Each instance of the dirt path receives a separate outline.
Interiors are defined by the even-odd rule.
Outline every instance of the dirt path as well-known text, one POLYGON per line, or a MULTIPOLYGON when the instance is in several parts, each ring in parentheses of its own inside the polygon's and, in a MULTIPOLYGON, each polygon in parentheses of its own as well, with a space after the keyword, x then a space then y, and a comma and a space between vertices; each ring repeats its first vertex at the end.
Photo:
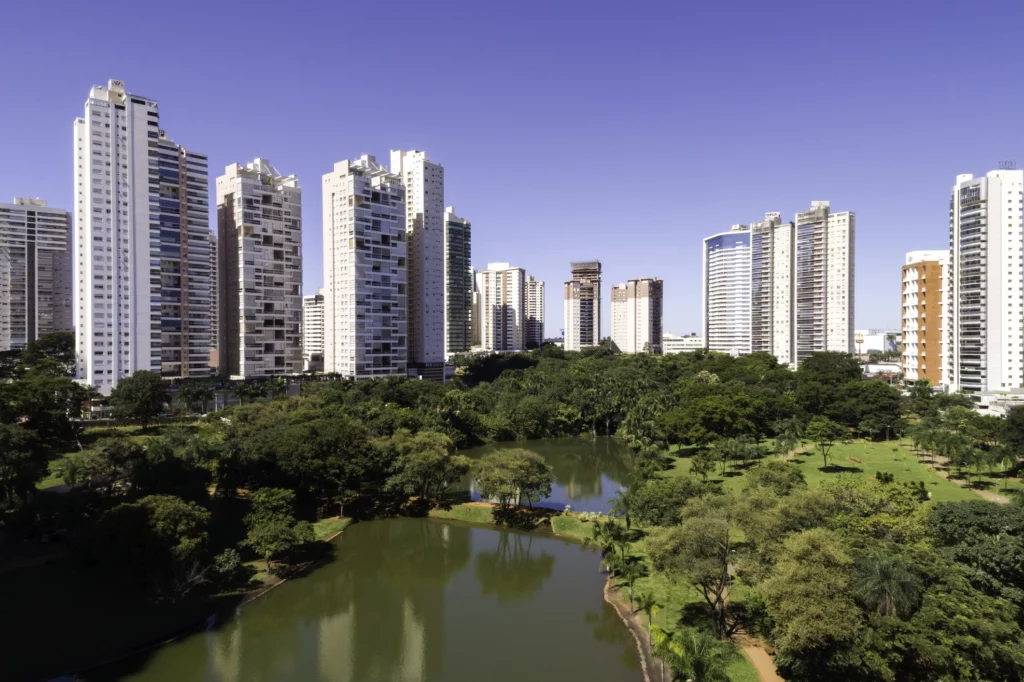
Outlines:
POLYGON ((762 682, 786 682, 778 674, 772 659, 765 649, 757 642, 753 640, 745 640, 741 642, 741 651, 750 661, 754 667, 761 681, 762 682))
MULTIPOLYGON (((924 452, 918 453, 909 445, 904 445, 905 448, 923 462, 923 456, 927 455, 930 464, 937 475, 958 485, 965 488, 967 487, 961 479, 951 479, 949 469, 950 463, 948 458, 924 452)), ((1002 504, 1008 504, 1011 500, 1003 495, 985 490, 973 488, 967 488, 986 500, 1002 504)))

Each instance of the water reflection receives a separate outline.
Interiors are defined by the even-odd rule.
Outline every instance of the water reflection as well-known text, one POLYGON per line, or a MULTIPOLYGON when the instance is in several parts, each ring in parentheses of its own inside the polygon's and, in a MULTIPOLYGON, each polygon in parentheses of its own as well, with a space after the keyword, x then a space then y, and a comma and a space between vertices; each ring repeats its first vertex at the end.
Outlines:
POLYGON ((555 557, 545 552, 532 552, 534 536, 503 531, 499 535, 498 548, 492 552, 480 552, 475 559, 475 575, 485 595, 495 595, 499 603, 504 601, 521 600, 535 593, 547 578, 551 577, 555 563, 555 557))
POLYGON ((337 544, 337 558, 326 566, 277 588, 223 624, 92 676, 88 680, 247 682, 321 681, 326 682, 476 682, 483 677, 492 682, 518 682, 523 679, 585 679, 596 682, 631 679, 638 662, 622 660, 617 643, 598 641, 580 620, 582 613, 612 611, 602 600, 597 555, 553 538, 419 519, 396 519, 355 524, 337 544))
MULTIPOLYGON (((551 498, 545 499, 541 504, 552 507, 561 507, 568 504, 578 511, 608 511, 607 501, 625 487, 631 470, 629 449, 614 438, 599 437, 595 438, 576 438, 544 439, 522 442, 493 443, 463 452, 474 459, 503 449, 524 448, 539 453, 552 468, 555 481, 551 498)), ((479 499, 470 480, 463 483, 475 499, 479 499)))

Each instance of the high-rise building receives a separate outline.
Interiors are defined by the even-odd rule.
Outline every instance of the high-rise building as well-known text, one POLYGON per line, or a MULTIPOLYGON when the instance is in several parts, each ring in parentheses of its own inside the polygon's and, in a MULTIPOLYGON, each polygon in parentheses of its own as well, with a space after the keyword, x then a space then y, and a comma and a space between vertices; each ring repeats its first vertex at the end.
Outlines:
POLYGON ((527 275, 525 284, 526 288, 526 299, 525 344, 526 349, 538 348, 543 344, 544 332, 545 283, 536 279, 531 275, 527 275))
POLYGON ((218 351, 219 345, 218 335, 219 331, 219 295, 217 255, 217 235, 211 231, 209 236, 210 246, 210 260, 211 294, 210 298, 211 308, 211 334, 209 354, 209 367, 214 368, 219 367, 219 355, 218 351))
POLYGON ((1024 387, 1024 260, 1022 217, 1024 210, 1024 170, 1003 170, 990 171, 986 176, 976 178, 969 174, 957 175, 950 202, 950 253, 946 291, 947 309, 946 381, 949 390, 975 393, 1006 391, 1024 387))
POLYGON ((655 278, 631 279, 611 289, 611 339, 613 344, 620 352, 632 354, 646 352, 662 354, 662 331, 663 289, 662 280, 655 278))
POLYGON ((748 354, 751 350, 751 234, 746 225, 734 225, 730 231, 704 238, 703 276, 703 316, 702 333, 707 349, 738 355, 748 354))
POLYGON ((828 201, 814 201, 809 210, 797 214, 795 224, 796 245, 794 290, 795 302, 795 346, 797 363, 807 359, 813 352, 834 351, 849 353, 854 352, 854 318, 855 214, 851 212, 832 213, 828 201))
POLYGON ((446 310, 445 305, 445 255, 446 232, 444 198, 444 168, 439 164, 430 162, 424 151, 392 151, 391 153, 391 172, 400 178, 406 189, 405 208, 405 226, 407 233, 407 275, 408 369, 410 375, 440 381, 444 380, 446 310))
POLYGON ((365 155, 356 160, 336 162, 333 171, 323 176, 324 334, 324 371, 358 379, 394 375, 407 376, 407 244, 405 190, 401 177, 391 172, 372 156, 365 155))
POLYGON ((247 165, 231 164, 216 181, 218 232, 218 357, 220 373, 241 379, 301 374, 303 364, 301 335, 302 237, 301 190, 295 175, 283 176, 265 159, 257 158, 247 165))
POLYGON ((11 349, 10 307, 10 256, 7 250, 0 248, 0 351, 6 351, 11 349))
POLYGON ((322 287, 317 294, 304 296, 302 302, 303 306, 302 325, 303 359, 303 372, 314 372, 323 371, 324 331, 324 291, 322 287))
POLYGON ((574 351, 587 347, 599 345, 601 329, 600 320, 601 296, 601 261, 571 262, 571 279, 564 284, 564 349, 574 351))
POLYGON ((6 262, 1 266, 0 303, 6 310, 6 332, 0 340, 0 350, 23 348, 29 342, 49 333, 73 331, 73 273, 71 217, 69 211, 48 207, 45 201, 38 199, 15 198, 12 204, 0 203, 0 249, 6 262))
POLYGON ((526 349, 526 323, 527 319, 526 272, 521 268, 513 267, 508 263, 490 263, 485 270, 480 271, 477 276, 478 286, 480 293, 480 312, 481 348, 488 351, 521 351, 526 349))
POLYGON ((788 365, 795 362, 793 323, 793 292, 792 279, 795 271, 794 222, 782 222, 780 213, 772 212, 765 214, 765 220, 750 223, 751 261, 751 352, 771 352, 781 364, 788 365))
POLYGON ((457 217, 453 207, 447 207, 445 211, 445 289, 444 294, 445 318, 446 356, 468 352, 472 345, 472 324, 471 315, 474 284, 471 263, 471 222, 465 219, 457 217))
POLYGON ((107 395, 120 378, 145 369, 171 378, 208 375, 210 338, 209 201, 206 157, 189 151, 171 142, 159 128, 158 102, 125 92, 123 82, 111 80, 106 88, 94 85, 85 106, 85 116, 75 120, 76 195, 75 262, 78 378, 107 395))
POLYGON ((481 291, 482 281, 481 274, 472 268, 470 273, 473 284, 473 290, 471 302, 471 348, 478 348, 482 347, 482 331, 481 324, 482 314, 481 305, 482 295, 481 291))

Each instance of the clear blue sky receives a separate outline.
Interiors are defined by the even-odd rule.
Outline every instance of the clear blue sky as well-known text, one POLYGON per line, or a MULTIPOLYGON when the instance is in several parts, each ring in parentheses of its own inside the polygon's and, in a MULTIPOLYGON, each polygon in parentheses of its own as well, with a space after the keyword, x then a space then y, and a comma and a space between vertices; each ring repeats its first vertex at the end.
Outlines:
POLYGON ((72 209, 72 120, 81 113, 91 85, 121 78, 132 92, 159 99, 162 125, 174 141, 209 155, 212 180, 227 164, 263 156, 303 185, 305 290, 312 293, 321 283, 321 177, 336 161, 370 152, 386 163, 390 149, 422 148, 447 169, 446 203, 473 222, 474 265, 508 260, 547 282, 547 334, 556 335, 562 325, 561 290, 571 260, 598 258, 604 262, 604 333, 608 333, 608 286, 631 277, 656 276, 665 279, 665 331, 697 331, 700 317, 700 244, 703 237, 780 210, 787 219, 816 199, 857 213, 856 327, 898 326, 900 265, 907 250, 944 247, 948 242, 948 195, 956 173, 984 173, 1008 158, 1024 165, 1024 53, 1021 49, 1024 1, 971 3, 823 2, 351 2, 7 2, 0 51, 5 87, 0 112, 0 200, 33 195, 72 209))

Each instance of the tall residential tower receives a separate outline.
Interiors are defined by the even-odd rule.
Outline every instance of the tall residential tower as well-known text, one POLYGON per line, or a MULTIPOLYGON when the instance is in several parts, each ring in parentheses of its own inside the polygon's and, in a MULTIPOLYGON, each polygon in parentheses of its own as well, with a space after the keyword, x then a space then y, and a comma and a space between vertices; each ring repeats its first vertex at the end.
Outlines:
POLYGON ((914 383, 926 378, 934 388, 945 385, 945 374, 944 370, 946 327, 945 322, 945 295, 949 250, 912 251, 906 254, 905 264, 902 268, 902 338, 901 369, 906 383, 914 383))
POLYGON ((611 293, 611 339, 613 344, 620 352, 632 354, 646 352, 657 354, 662 354, 662 328, 663 294, 662 280, 655 278, 632 279, 613 287, 611 293))
POLYGON ((406 192, 400 176, 391 172, 372 156, 365 155, 356 160, 336 162, 333 171, 323 176, 324 338, 324 371, 356 379, 407 375, 407 267, 406 192))
POLYGON ((577 351, 583 348, 599 345, 601 329, 600 320, 601 298, 601 261, 571 262, 571 279, 564 284, 564 350, 577 351))
POLYGON ((480 313, 481 347, 488 351, 521 351, 526 349, 527 303, 527 273, 521 268, 513 267, 508 263, 490 263, 485 270, 480 271, 477 275, 477 284, 480 294, 479 307, 480 313))
POLYGON ((535 279, 532 275, 528 275, 525 282, 526 290, 525 294, 526 300, 525 347, 529 349, 539 348, 543 344, 544 334, 544 319, 545 283, 535 279))
POLYGON ((1022 216, 1024 212, 1024 170, 995 170, 978 179, 969 174, 957 175, 950 202, 950 256, 946 291, 948 313, 946 359, 948 390, 976 393, 1006 391, 1024 386, 1024 259, 1022 216))
POLYGON ((445 312, 445 346, 446 356, 468 352, 472 347, 471 313, 473 298, 473 276, 471 264, 471 223, 467 220, 456 216, 453 206, 445 209, 445 281, 444 302, 445 312))
POLYGON ((69 332, 73 330, 73 273, 71 216, 68 211, 49 207, 40 199, 15 198, 12 204, 0 204, 0 257, 5 261, 0 267, 0 304, 6 311, 6 324, 0 321, 0 326, 6 326, 6 333, 0 332, 0 350, 23 348, 28 343, 46 334, 54 332, 69 332))
POLYGON ((324 289, 320 288, 317 294, 304 296, 302 302, 303 306, 302 325, 303 360, 303 372, 322 372, 324 364, 323 360, 324 338, 324 289))
POLYGON ((734 225, 729 232, 721 233, 704 239, 703 272, 703 314, 702 335, 707 349, 743 356, 751 351, 751 234, 746 225, 734 225))
POLYGON ((257 158, 247 165, 231 164, 216 180, 218 232, 218 353, 221 373, 239 379, 269 377, 301 373, 303 368, 301 333, 302 242, 301 193, 296 176, 283 176, 265 159, 257 158))

